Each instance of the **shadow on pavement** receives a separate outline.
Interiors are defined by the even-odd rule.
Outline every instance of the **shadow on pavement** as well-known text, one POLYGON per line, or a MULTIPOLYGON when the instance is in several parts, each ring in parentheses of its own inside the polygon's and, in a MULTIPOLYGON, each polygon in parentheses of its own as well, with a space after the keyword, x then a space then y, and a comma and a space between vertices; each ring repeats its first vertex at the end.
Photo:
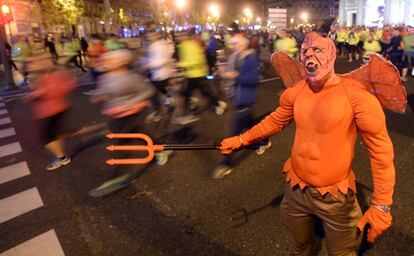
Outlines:
MULTIPOLYGON (((132 240, 132 244, 137 244, 135 251, 131 248, 128 249, 128 255, 135 255, 142 254, 140 247, 144 246, 151 249, 166 255, 173 255, 177 256, 186 255, 197 255, 201 256, 222 255, 238 255, 238 254, 199 233, 192 225, 174 216, 167 216, 170 214, 162 212, 156 205, 157 202, 146 196, 141 196, 136 200, 131 200, 121 206, 114 205, 105 208, 104 215, 111 219, 112 224, 122 233, 121 237, 127 237, 132 240)), ((106 205, 112 203, 108 201, 106 205)))
POLYGON ((413 130, 412 128, 414 125, 413 112, 414 114, 414 94, 411 94, 407 96, 407 98, 408 104, 407 109, 405 114, 395 113, 390 111, 386 111, 387 122, 387 126, 388 130, 392 131, 407 137, 413 138, 414 136, 413 130))

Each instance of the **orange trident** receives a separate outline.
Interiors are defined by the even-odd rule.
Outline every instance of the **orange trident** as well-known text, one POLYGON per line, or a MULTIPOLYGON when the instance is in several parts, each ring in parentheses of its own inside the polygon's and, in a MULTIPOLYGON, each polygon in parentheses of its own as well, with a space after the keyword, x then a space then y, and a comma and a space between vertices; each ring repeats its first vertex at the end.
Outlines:
POLYGON ((118 159, 109 159, 106 163, 110 165, 125 165, 146 164, 150 162, 154 159, 156 152, 160 152, 166 150, 216 150, 217 146, 213 144, 202 144, 180 145, 154 145, 152 140, 149 136, 145 134, 140 134, 129 133, 125 134, 109 134, 105 137, 112 139, 140 139, 146 142, 146 145, 130 145, 120 146, 112 145, 107 147, 107 150, 112 151, 144 151, 148 152, 148 156, 144 158, 118 159))

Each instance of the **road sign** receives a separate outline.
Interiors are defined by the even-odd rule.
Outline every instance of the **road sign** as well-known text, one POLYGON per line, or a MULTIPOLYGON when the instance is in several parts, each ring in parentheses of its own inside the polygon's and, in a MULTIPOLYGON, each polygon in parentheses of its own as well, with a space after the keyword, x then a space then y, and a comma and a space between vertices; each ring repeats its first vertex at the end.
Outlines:
POLYGON ((271 8, 268 9, 270 25, 271 27, 280 28, 287 28, 287 9, 271 8))

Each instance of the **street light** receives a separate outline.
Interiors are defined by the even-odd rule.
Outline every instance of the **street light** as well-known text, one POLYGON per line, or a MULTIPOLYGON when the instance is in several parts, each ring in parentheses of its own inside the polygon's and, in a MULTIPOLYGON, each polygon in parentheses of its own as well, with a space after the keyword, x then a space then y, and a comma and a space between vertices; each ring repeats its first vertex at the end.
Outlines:
POLYGON ((1 7, 1 10, 3 14, 9 14, 10 13, 10 9, 8 5, 3 4, 1 7))
POLYGON ((308 18, 308 13, 304 12, 301 14, 301 19, 303 20, 307 20, 308 18))
POLYGON ((182 9, 184 9, 185 8, 187 4, 186 0, 176 0, 176 4, 177 8, 182 9))
POLYGON ((209 7, 209 11, 213 17, 218 17, 220 16, 220 12, 219 7, 215 4, 211 4, 209 7))
POLYGON ((244 11, 244 15, 248 18, 250 19, 253 15, 252 10, 249 8, 245 8, 244 11))
POLYGON ((262 21, 260 17, 257 17, 256 21, 258 22, 256 23, 261 23, 261 21, 262 21))

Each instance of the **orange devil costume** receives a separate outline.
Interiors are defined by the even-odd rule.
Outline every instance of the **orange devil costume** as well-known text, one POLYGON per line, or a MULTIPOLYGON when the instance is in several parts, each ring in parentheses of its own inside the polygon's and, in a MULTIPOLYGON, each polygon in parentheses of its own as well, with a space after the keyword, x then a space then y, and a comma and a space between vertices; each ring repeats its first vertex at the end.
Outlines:
POLYGON ((406 95, 399 78, 398 71, 389 63, 377 56, 371 56, 371 63, 351 73, 344 75, 337 75, 333 72, 336 53, 334 42, 313 32, 307 35, 301 49, 301 63, 294 61, 282 53, 277 53, 272 56, 272 61, 288 89, 281 95, 279 107, 262 121, 244 134, 223 140, 220 149, 225 154, 241 147, 276 134, 293 122, 297 124, 291 156, 286 162, 283 169, 288 183, 281 209, 282 220, 288 230, 293 248, 293 255, 311 255, 313 244, 313 216, 321 217, 324 227, 329 255, 354 255, 359 245, 360 240, 355 228, 362 230, 368 222, 371 226, 367 239, 373 242, 378 235, 390 227, 392 218, 389 210, 392 200, 395 177, 393 146, 387 132, 385 118, 381 105, 397 111, 405 111, 406 95), (356 191, 355 176, 351 168, 357 132, 360 133, 369 153, 374 184, 373 204, 363 216, 354 195, 356 191))

